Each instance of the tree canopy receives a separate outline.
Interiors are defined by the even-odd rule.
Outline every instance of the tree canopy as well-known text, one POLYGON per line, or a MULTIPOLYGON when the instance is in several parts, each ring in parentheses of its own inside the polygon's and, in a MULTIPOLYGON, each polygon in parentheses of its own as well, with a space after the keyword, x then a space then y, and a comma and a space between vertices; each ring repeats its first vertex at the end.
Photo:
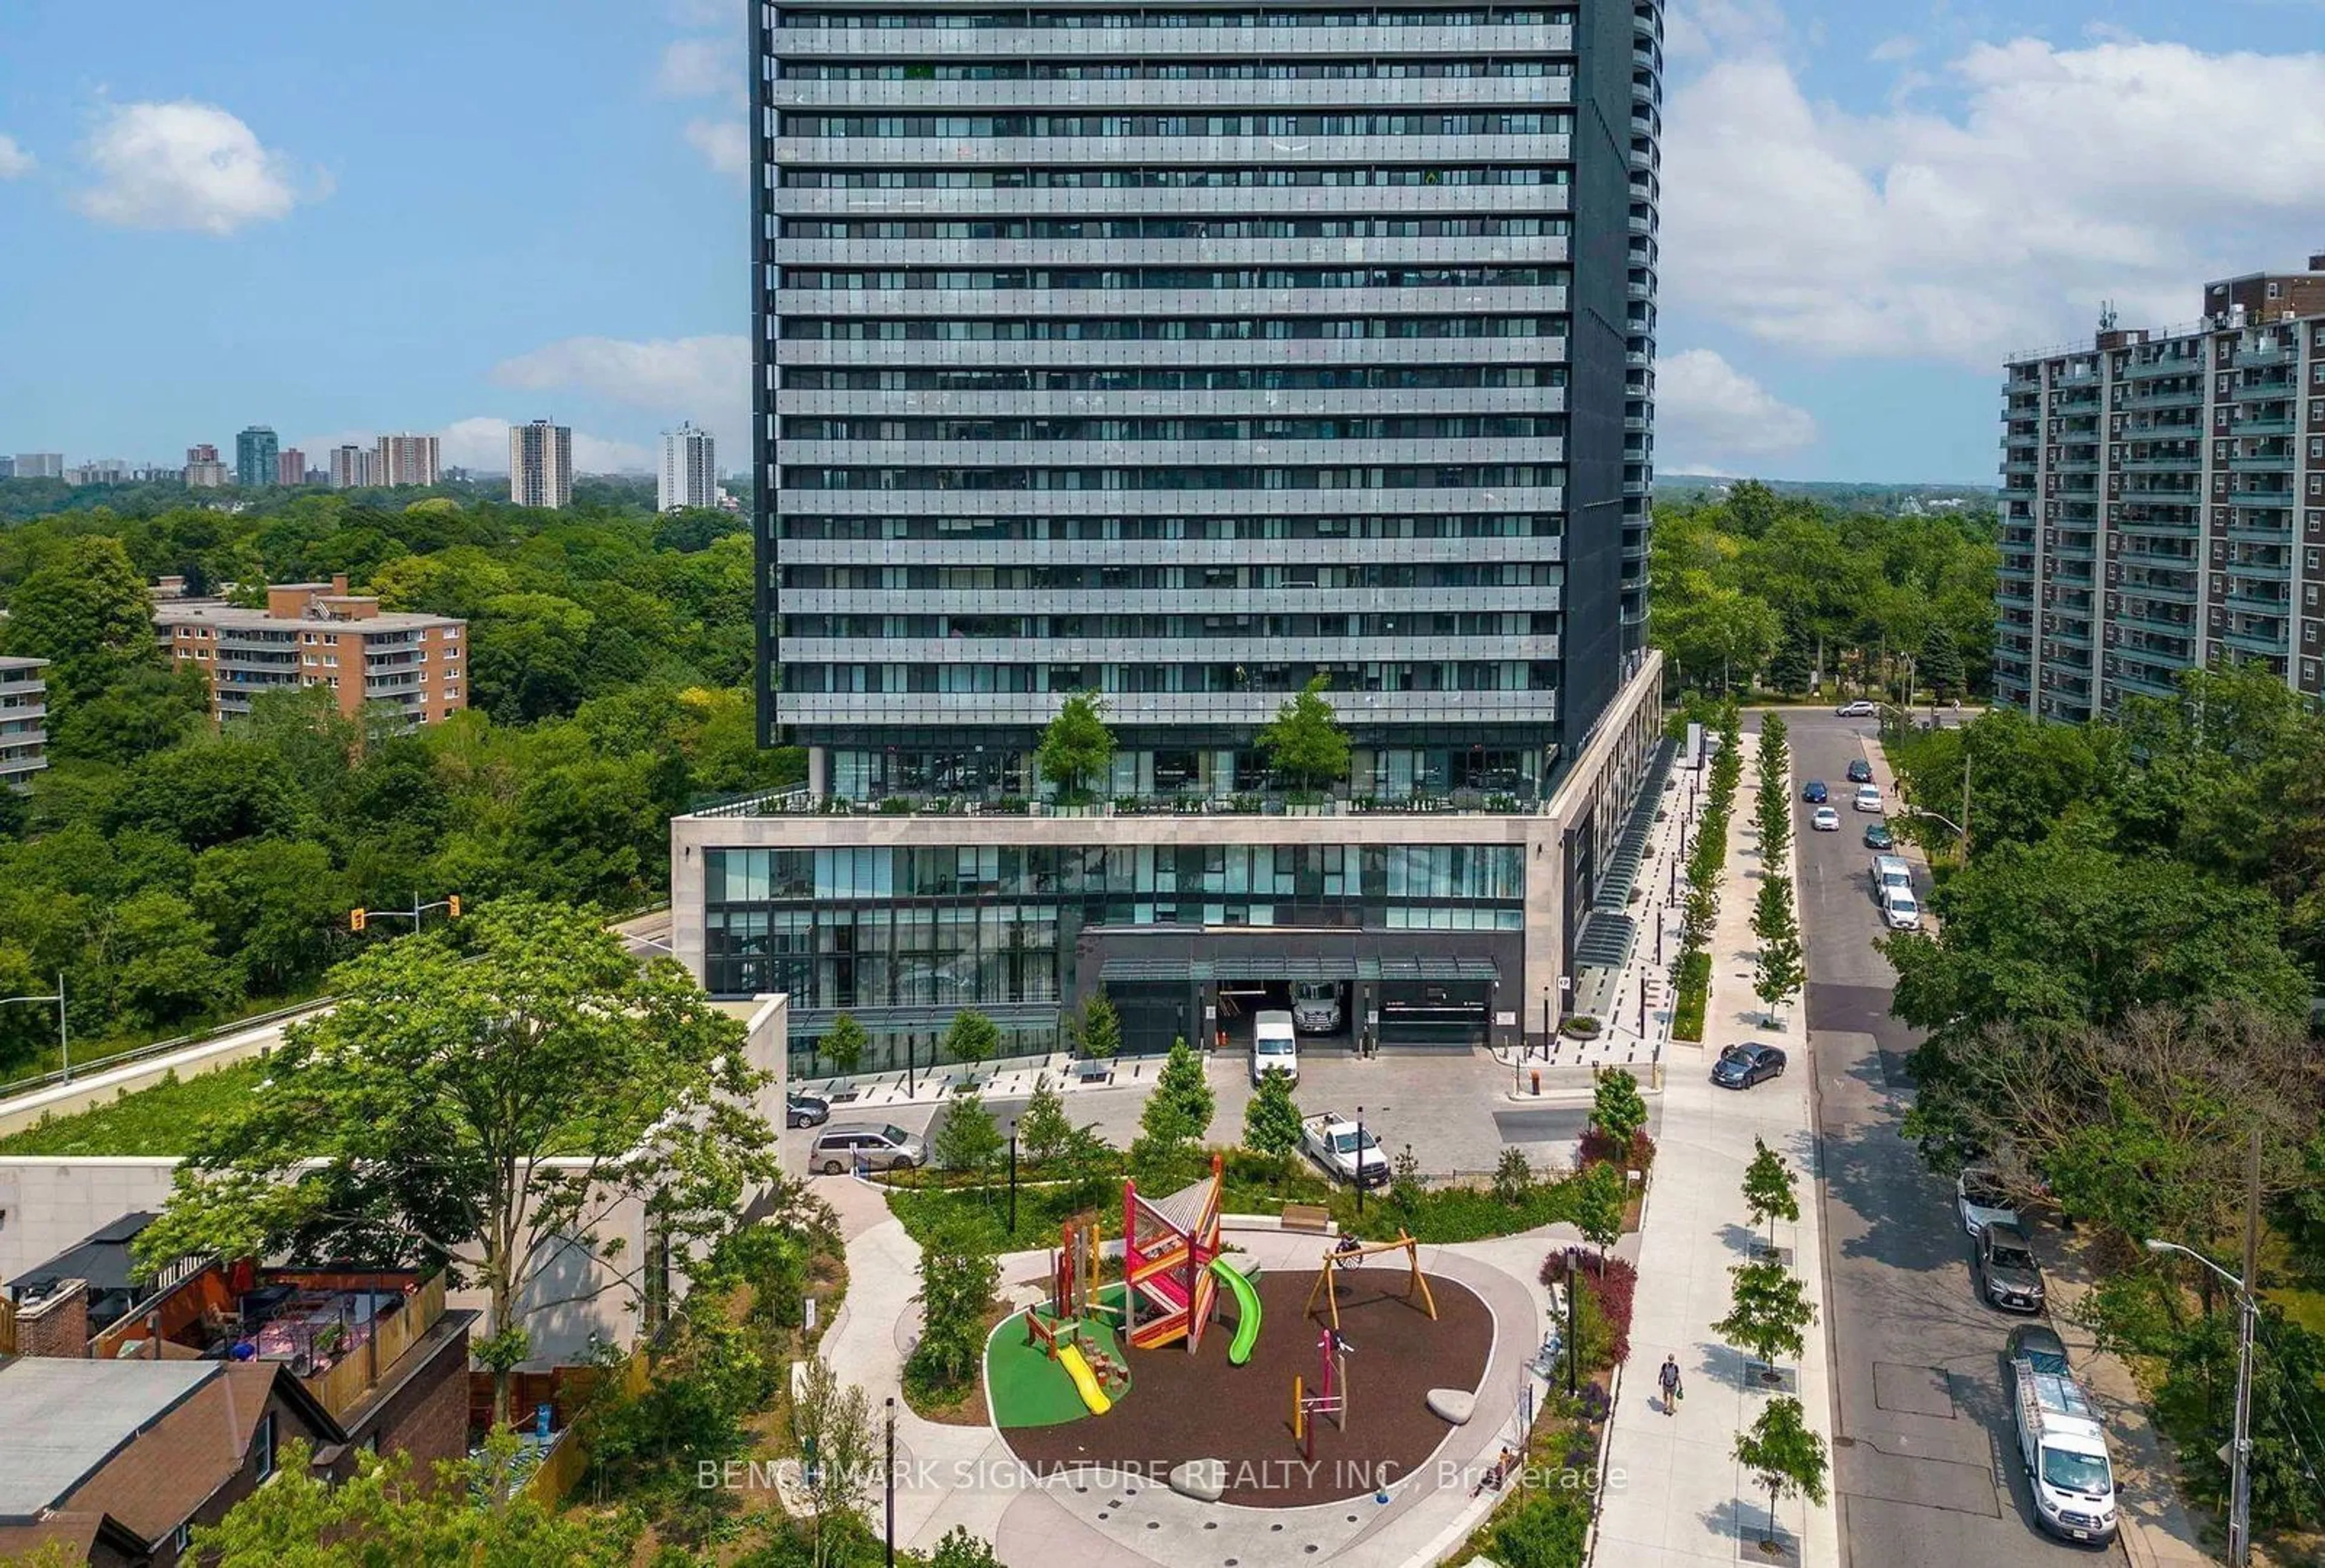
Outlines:
POLYGON ((1320 781, 1344 779, 1349 767, 1350 744, 1327 696, 1329 678, 1320 673, 1300 692, 1281 705, 1275 718, 1259 732, 1257 742, 1272 768, 1298 781, 1301 789, 1311 789, 1320 781))

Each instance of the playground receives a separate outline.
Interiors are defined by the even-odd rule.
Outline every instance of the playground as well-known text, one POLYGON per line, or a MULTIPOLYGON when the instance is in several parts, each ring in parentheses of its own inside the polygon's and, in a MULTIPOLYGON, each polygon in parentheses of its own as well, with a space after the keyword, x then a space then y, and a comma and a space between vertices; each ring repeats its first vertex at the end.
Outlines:
POLYGON ((1369 1245, 1317 1239, 1292 1267, 1279 1237, 1271 1268, 1222 1243, 1219 1166, 1209 1177, 1168 1196, 1149 1197, 1125 1183, 1120 1239, 1122 1281, 1101 1285, 1104 1227, 1094 1212, 1068 1220, 1048 1261, 1043 1299, 1005 1321, 988 1340, 985 1379, 993 1419, 1015 1456, 1038 1476, 1089 1466, 1162 1479, 1181 1465, 1200 1461, 1220 1503, 1288 1509, 1384 1491, 1428 1463, 1449 1428, 1427 1406, 1431 1391, 1477 1389, 1494 1348, 1494 1314, 1465 1285, 1422 1272, 1419 1247, 1408 1239, 1369 1245))

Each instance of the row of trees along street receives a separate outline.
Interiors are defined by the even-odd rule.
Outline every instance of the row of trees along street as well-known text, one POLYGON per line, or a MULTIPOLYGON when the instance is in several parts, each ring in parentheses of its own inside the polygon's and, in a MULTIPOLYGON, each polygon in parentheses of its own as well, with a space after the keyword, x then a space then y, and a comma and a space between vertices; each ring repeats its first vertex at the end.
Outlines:
MULTIPOLYGON (((629 910, 666 890, 668 816, 714 795, 793 782, 804 772, 798 753, 758 748, 749 699, 753 561, 746 522, 719 513, 653 514, 650 489, 591 483, 569 512, 516 509, 454 487, 442 493, 264 493, 225 513, 159 486, 129 493, 134 509, 62 510, 0 530, 0 652, 48 659, 50 765, 23 797, 0 791, 0 996, 53 991, 63 975, 76 1059, 313 993, 323 971, 384 934, 347 932, 349 908, 403 908, 456 892, 472 902, 518 893, 629 910), (261 697, 249 719, 211 727, 201 673, 171 668, 158 651, 146 584, 167 573, 254 603, 267 581, 312 580, 342 571, 389 608, 468 617, 471 712, 404 735, 382 718, 344 719, 320 688, 261 697)), ((58 1065, 54 1012, 0 1008, 0 1081, 58 1065)))
MULTIPOLYGON (((2106 1345, 2131 1355, 2201 1499, 2222 1498, 2237 1338, 2235 1305, 2202 1268, 2144 1250, 2146 1240, 2175 1242, 2235 1266, 2241 1252, 2249 1135, 2262 1136, 2261 1318, 2254 1388, 2253 1512, 2256 1526, 2293 1534, 2325 1521, 2325 1067, 2316 1037, 2317 978, 2325 960, 2325 711, 2256 665, 2188 673, 2175 699, 2128 699, 2118 718, 2067 727, 1996 711, 1961 728, 1904 734, 1891 751, 1907 798, 1953 817, 1968 800, 1968 851, 1936 817, 1907 815, 1901 825, 1931 849, 1941 936, 1901 932, 1883 940, 1899 975, 1894 1011, 1928 1036, 1911 1060, 1917 1095, 1905 1128, 1941 1172, 1976 1158, 1995 1164, 2023 1197, 2076 1223, 2072 1244, 2101 1281, 2082 1309, 2106 1345)), ((2287 1534, 2296 1557, 2317 1543, 2287 1534)))
POLYGON ((1819 690, 1890 691, 1908 682, 1946 699, 1989 689, 1995 589, 1999 561, 1993 512, 1951 510, 1927 516, 1838 512, 1806 499, 1781 497, 1756 481, 1734 484, 1724 499, 1657 506, 1650 564, 1653 644, 1665 654, 1678 685, 1721 692, 1758 688, 1781 695, 1819 690))

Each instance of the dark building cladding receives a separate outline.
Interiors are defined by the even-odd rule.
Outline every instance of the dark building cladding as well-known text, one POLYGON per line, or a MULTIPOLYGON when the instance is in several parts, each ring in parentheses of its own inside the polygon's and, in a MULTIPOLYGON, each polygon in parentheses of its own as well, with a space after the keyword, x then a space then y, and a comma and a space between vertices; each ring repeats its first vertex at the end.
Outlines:
POLYGON ((1378 795, 1483 789, 1539 802, 1635 668, 1644 641, 1661 91, 1660 0, 1528 5, 963 6, 867 0, 755 10, 754 438, 759 705, 763 739, 811 748, 820 793, 1042 794, 1029 754, 1065 692, 1100 691, 1122 748, 1108 793, 1227 793, 1261 784, 1253 738, 1287 694, 1321 673, 1357 750, 1349 787, 1378 795), (1414 366, 1445 377, 1426 390, 1396 384, 1414 366))

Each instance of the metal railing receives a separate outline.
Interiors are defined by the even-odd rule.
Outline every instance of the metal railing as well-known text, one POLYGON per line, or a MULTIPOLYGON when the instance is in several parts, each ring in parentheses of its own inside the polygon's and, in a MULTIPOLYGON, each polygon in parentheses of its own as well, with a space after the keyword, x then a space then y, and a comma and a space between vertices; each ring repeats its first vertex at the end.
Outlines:
POLYGON ((181 1035, 134 1046, 99 1057, 77 1060, 69 1077, 62 1070, 0 1082, 0 1097, 13 1099, 44 1089, 91 1077, 101 1072, 287 1020, 335 1004, 336 997, 320 997, 310 1000, 215 1025, 181 1035))

